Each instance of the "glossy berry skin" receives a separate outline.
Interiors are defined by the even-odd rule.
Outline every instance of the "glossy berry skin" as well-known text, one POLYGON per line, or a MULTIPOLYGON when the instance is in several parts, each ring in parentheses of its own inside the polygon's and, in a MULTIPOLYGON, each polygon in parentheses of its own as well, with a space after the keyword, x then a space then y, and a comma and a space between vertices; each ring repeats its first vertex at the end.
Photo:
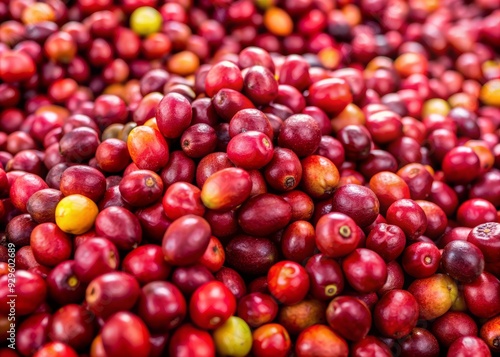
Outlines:
POLYGON ((21 211, 27 213, 27 203, 29 199, 35 192, 48 188, 48 185, 44 182, 42 178, 37 175, 28 173, 21 176, 12 183, 10 187, 10 191, 9 196, 14 206, 21 211))
POLYGON ((434 321, 430 329, 431 333, 436 337, 441 345, 447 348, 457 339, 464 336, 476 336, 478 333, 478 327, 472 317, 463 312, 453 311, 449 311, 434 321))
POLYGON ((215 279, 211 272, 204 265, 198 264, 182 267, 178 267, 173 271, 172 276, 172 281, 182 292, 186 296, 191 296, 194 291, 202 285, 206 283, 215 279))
POLYGON ((183 95, 176 93, 168 93, 160 102, 157 107, 156 116, 159 130, 166 138, 175 138, 180 137, 184 130, 188 128, 192 119, 192 109, 190 103, 183 95))
POLYGON ((119 249, 129 251, 138 246, 142 240, 142 232, 139 220, 127 208, 116 206, 110 206, 100 211, 95 220, 95 229, 97 236, 106 238, 114 244, 119 249))
POLYGON ((213 236, 211 236, 208 245, 207 249, 201 258, 200 263, 205 266, 213 273, 221 269, 224 264, 226 257, 226 253, 222 244, 220 240, 213 236))
POLYGON ((111 272, 99 276, 90 282, 86 290, 86 302, 88 307, 91 312, 100 317, 106 318, 119 311, 131 309, 135 305, 140 293, 140 288, 138 282, 129 274, 121 272, 111 272))
POLYGON ((78 355, 75 350, 66 344, 59 342, 49 342, 37 351, 33 356, 36 357, 77 357, 78 355))
MULTIPOLYGON (((19 325, 16 338, 16 347, 19 353, 23 355, 32 355, 43 345, 48 342, 48 337, 47 333, 51 322, 51 314, 46 312, 33 314, 33 315, 27 318, 19 325)), ((7 315, 4 320, 8 321, 7 315)))
MULTIPOLYGON (((233 167, 227 167, 219 170, 209 175, 201 186, 201 190, 200 197, 204 205, 209 209, 221 211, 228 211, 242 204, 249 196, 252 190, 252 181, 248 172, 242 169, 233 167)), ((231 165, 229 159, 227 159, 228 164, 231 165)), ((201 164, 197 167, 202 167, 201 164)))
POLYGON ((383 150, 378 150, 374 149, 376 150, 371 150, 367 158, 359 162, 359 170, 367 179, 371 179, 374 175, 383 171, 394 173, 398 170, 398 165, 396 160, 393 155, 383 150))
POLYGON ((372 315, 367 305, 356 297, 346 296, 340 296, 335 298, 330 302, 326 311, 326 318, 328 323, 332 329, 345 339, 352 341, 358 341, 367 336, 372 323, 372 315))
POLYGON ((426 329, 417 327, 413 329, 409 335, 402 339, 399 343, 401 347, 401 356, 409 357, 418 355, 419 356, 437 357, 440 355, 440 351, 439 344, 436 338, 426 329))
POLYGON ((438 270, 441 256, 439 250, 436 245, 426 242, 417 242, 408 246, 403 253, 401 262, 403 268, 406 272, 408 274, 415 278, 423 278, 431 276, 438 270))
POLYGON ((325 199, 331 196, 335 188, 339 183, 340 176, 337 168, 334 163, 325 157, 318 155, 311 155, 301 160, 301 163, 303 171, 301 185, 302 189, 312 198, 321 199, 325 199))
POLYGON ((485 263, 483 254, 480 249, 470 242, 457 240, 448 243, 443 250, 441 260, 442 267, 445 272, 452 277, 462 283, 470 283, 480 276, 483 271, 485 263))
POLYGON ((90 238, 77 247, 74 257, 74 271, 80 281, 85 282, 89 282, 98 276, 115 270, 118 266, 119 262, 119 254, 116 246, 107 239, 103 238, 90 238))
POLYGON ((387 223, 396 225, 400 227, 406 235, 407 239, 412 240, 416 239, 424 233, 427 227, 427 219, 425 213, 419 205, 410 199, 402 199, 395 202, 389 206, 386 216, 387 223))
POLYGON ((229 134, 231 138, 235 136, 240 133, 248 131, 259 131, 263 133, 272 139, 274 134, 273 129, 269 120, 266 114, 261 111, 257 109, 245 109, 236 113, 231 119, 229 123, 229 134))
POLYGON ((448 152, 443 159, 442 168, 445 177, 448 182, 459 184, 466 184, 473 181, 479 175, 480 163, 479 158, 471 148, 464 146, 457 146, 448 152))
POLYGON ((367 248, 376 252, 387 262, 393 261, 401 255, 405 248, 406 242, 406 238, 404 233, 401 228, 396 225, 393 225, 385 223, 379 223, 372 228, 366 239, 365 244, 367 248))
POLYGON ((48 335, 52 341, 57 341, 65 343, 77 350, 80 350, 88 346, 91 342, 95 332, 94 317, 90 312, 80 305, 74 304, 69 304, 56 311, 52 317, 48 333, 48 335), (72 326, 72 328, 67 327, 72 326))
POLYGON ((269 323, 274 320, 278 312, 278 305, 274 299, 270 295, 258 292, 254 292, 244 296, 239 300, 237 308, 237 315, 243 319, 251 328, 256 328, 264 324, 269 323))
POLYGON ((273 156, 273 145, 271 139, 264 133, 256 131, 249 131, 238 134, 231 139, 228 144, 227 149, 228 158, 237 166, 247 170, 258 169, 262 168, 270 162, 273 156))
POLYGON ((74 271, 75 262, 72 259, 59 264, 51 270, 46 279, 48 290, 48 294, 52 300, 56 302, 60 305, 64 305, 72 303, 79 303, 84 299, 85 295, 86 284, 80 281, 77 277, 74 271))
POLYGON ((374 222, 379 213, 379 201, 375 194, 369 188, 359 185, 351 184, 347 184, 336 189, 332 199, 332 211, 343 213, 350 217, 362 228, 368 226, 374 222))
POLYGON ((453 342, 450 346, 448 350, 447 357, 451 357, 480 356, 492 356, 487 344, 483 340, 478 337, 474 336, 465 336, 459 338, 453 342))
POLYGON ((344 79, 336 78, 329 78, 317 82, 309 87, 308 105, 316 106, 323 110, 329 115, 334 116, 340 113, 348 104, 352 102, 352 95, 348 84, 344 79))
POLYGON ((313 154, 319 146, 321 139, 321 130, 314 118, 306 114, 296 114, 287 118, 281 127, 278 138, 278 143, 280 147, 290 149, 300 158, 313 154))
POLYGON ((219 90, 213 98, 212 96, 212 103, 217 114, 223 119, 228 122, 237 112, 244 109, 255 108, 255 105, 245 96, 239 92, 231 89, 224 88, 219 90))
POLYGON ((157 243, 161 242, 163 236, 171 222, 167 217, 166 217, 161 201, 146 208, 137 210, 135 214, 138 219, 143 230, 145 236, 149 241, 157 243))
POLYGON ((405 277, 404 272, 400 264, 396 261, 392 261, 387 264, 387 270, 388 274, 387 279, 382 288, 377 291, 378 296, 382 296, 385 293, 391 290, 396 289, 402 289, 404 285, 405 281, 405 277))
POLYGON ((8 82, 15 82, 28 80, 31 77, 36 73, 36 67, 34 62, 31 57, 27 54, 21 51, 7 51, 0 54, 0 57, 2 65, 0 67, 0 77, 3 81, 8 82))
POLYGON ((99 167, 103 170, 107 172, 113 173, 117 173, 125 169, 130 161, 130 156, 128 152, 127 145, 124 141, 115 138, 111 138, 101 142, 97 148, 96 153, 96 157, 99 167))
POLYGON ((404 165, 397 173, 398 175, 403 178, 409 187, 411 196, 412 199, 416 200, 425 199, 431 191, 432 186, 433 178, 429 171, 425 167, 424 165, 416 163, 404 165))
POLYGON ((342 257, 352 252, 358 245, 361 238, 356 224, 353 219, 342 213, 333 212, 321 217, 316 224, 316 245, 321 252, 327 256, 334 258, 342 257))
POLYGON ((285 230, 281 238, 281 250, 285 258, 300 263, 312 255, 316 249, 315 238, 316 237, 314 228, 311 223, 301 220, 291 223, 285 230))
POLYGON ((215 356, 215 346, 211 335, 206 331, 197 328, 190 324, 184 324, 175 331, 170 339, 168 351, 170 356, 189 357, 211 357, 215 356))
POLYGON ((414 201, 423 209, 427 219, 427 227, 424 233, 425 236, 433 240, 436 240, 442 236, 445 232, 448 225, 448 220, 444 211, 436 204, 432 202, 425 200, 418 200, 414 201))
POLYGON ((166 262, 172 265, 179 265, 184 266, 196 263, 203 255, 210 242, 211 232, 210 226, 206 220, 201 217, 190 214, 176 219, 167 229, 163 237, 162 246, 163 251, 166 262))
POLYGON ((419 315, 421 319, 430 320, 437 318, 447 312, 457 300, 458 292, 457 285, 455 281, 447 275, 443 274, 435 274, 426 278, 413 280, 407 289, 414 297, 417 301, 419 306, 419 315))
POLYGON ((240 70, 237 65, 231 62, 227 61, 221 61, 214 65, 208 72, 205 81, 205 89, 206 93, 209 97, 213 97, 219 90, 223 88, 227 88, 239 91, 243 88, 243 77, 240 70))
POLYGON ((243 319, 236 316, 230 316, 223 325, 214 330, 212 335, 218 355, 240 357, 246 357, 251 350, 252 344, 252 333, 250 328, 243 319))
POLYGON ((294 304, 300 302, 307 294, 310 284, 310 279, 305 269, 300 265, 291 261, 281 261, 272 266, 269 271, 267 277, 269 292, 279 301, 285 304, 294 304))
POLYGON ((201 216, 205 213, 205 209, 200 198, 200 189, 194 185, 184 182, 175 182, 167 188, 162 200, 162 204, 165 214, 170 220, 174 220, 188 214, 192 214, 201 216))
POLYGON ((142 207, 150 205, 158 200, 161 196, 163 192, 163 182, 160 176, 154 172, 149 170, 138 170, 124 176, 119 185, 119 190, 124 201, 134 207, 142 207))
POLYGON ((267 184, 273 188, 280 191, 288 191, 292 190, 298 186, 302 177, 302 167, 299 158, 292 150, 284 148, 278 147, 274 149, 273 158, 265 168, 264 175, 267 184))
POLYGON ((479 336, 486 342, 491 350, 495 353, 500 351, 500 347, 498 344, 498 330, 500 322, 500 316, 495 317, 490 319, 483 324, 480 330, 479 336))
POLYGON ((320 356, 328 356, 332 355, 342 357, 347 357, 349 352, 348 346, 345 340, 336 333, 330 328, 324 325, 317 324, 304 329, 297 338, 295 346, 295 352, 297 357, 304 357, 317 355, 320 356))
POLYGON ((236 312, 236 299, 229 289, 221 282, 217 281, 212 281, 200 286, 192 295, 189 305, 189 309, 191 318, 194 323, 201 328, 208 330, 215 329, 223 324, 231 316, 236 312))
POLYGON ((160 280, 164 280, 170 275, 171 268, 165 261, 161 247, 153 244, 145 244, 133 250, 127 254, 123 260, 122 266, 122 270, 134 276, 141 285, 160 280))
POLYGON ((269 193, 263 193, 249 199, 239 208, 238 221, 239 225, 244 232, 253 236, 268 236, 285 227, 290 221, 292 213, 292 208, 284 199, 279 196, 269 193), (265 219, 262 212, 266 212, 265 219))
POLYGON ((396 201, 402 199, 410 199, 410 191, 408 186, 404 180, 393 172, 385 171, 374 174, 369 182, 369 187, 376 195, 380 203, 380 208, 381 212, 385 213, 390 205, 396 201))
POLYGON ((382 258, 376 253, 365 248, 358 248, 344 259, 342 263, 343 271, 348 282, 357 291, 363 293, 375 292, 383 286, 387 278, 387 269, 386 264, 382 258))
POLYGON ((179 289, 174 285, 168 282, 162 281, 155 281, 145 285, 142 289, 138 302, 138 315, 145 323, 151 331, 158 332, 164 332, 173 329, 181 324, 186 315, 186 301, 179 289))
POLYGON ((462 203, 459 207, 457 211, 457 219, 458 223, 462 226, 469 227, 473 228, 481 224, 490 222, 494 222, 497 220, 496 215, 496 209, 494 205, 490 202, 484 199, 479 198, 475 198, 466 201, 462 203))
POLYGON ((371 135, 373 139, 377 144, 381 144, 388 143, 398 138, 402 135, 403 131, 403 124, 401 121, 401 117, 395 113, 391 111, 381 111, 367 116, 366 126, 371 135))
POLYGON ((129 312, 122 311, 115 314, 107 320, 102 329, 101 334, 102 342, 106 356, 113 357, 128 355, 132 355, 140 357, 147 357, 151 349, 150 340, 150 334, 145 325, 139 317, 129 312))
POLYGON ((245 72, 244 81, 244 92, 248 98, 252 100, 253 103, 260 105, 264 105, 269 103, 278 97, 278 84, 272 72, 267 68, 260 65, 249 67, 245 72))
POLYGON ((28 315, 34 312, 45 299, 47 294, 47 286, 43 278, 38 275, 25 270, 17 270, 15 273, 15 286, 14 291, 11 291, 8 284, 12 282, 12 278, 9 279, 8 275, 6 274, 0 277, 0 301, 2 304, 0 308, 0 312, 6 317, 10 311, 10 306, 8 303, 10 299, 8 295, 17 294, 15 313, 19 316, 28 315))
POLYGON ((358 125, 348 125, 338 131, 337 137, 344 147, 345 153, 347 159, 357 161, 367 159, 369 155, 372 145, 370 135, 368 131, 364 126, 358 125))
POLYGON ((30 237, 30 245, 32 248, 33 254, 38 262, 43 265, 50 266, 55 266, 71 257, 72 243, 69 235, 64 232, 54 223, 42 223, 34 228, 30 237))
POLYGON ((169 159, 169 148, 166 140, 158 130, 143 125, 134 128, 129 134, 127 140, 127 147, 132 161, 141 169, 146 170, 157 171, 162 168, 165 167, 169 159))
POLYGON ((217 138, 217 133, 215 129, 209 125, 204 123, 200 123, 192 125, 185 130, 180 139, 182 145, 182 149, 185 154, 191 158, 201 158, 213 152, 216 148, 218 139, 217 138))
POLYGON ((273 323, 264 325, 254 330, 252 337, 253 337, 252 352, 255 357, 263 357, 267 356, 284 357, 288 356, 291 346, 291 341, 288 333, 284 327, 279 324, 273 323))
POLYGON ((388 292, 381 298, 375 307, 373 315, 374 322, 376 327, 384 336, 392 338, 400 338, 409 334, 416 325, 419 314, 419 307, 415 298, 408 291, 396 289, 388 292))
POLYGON ((465 302, 470 312, 474 315, 480 318, 490 318, 500 313, 500 280, 493 275, 487 272, 483 272, 478 278, 471 283, 464 285, 464 294, 465 302))
POLYGON ((479 248, 482 252, 486 263, 492 263, 500 261, 498 258, 500 254, 500 223, 492 222, 487 222, 489 223, 482 224, 475 227, 471 230, 467 237, 467 240, 479 248))
POLYGON ((392 355, 391 351, 388 345, 379 338, 371 335, 370 335, 355 343, 351 346, 352 356, 370 356, 391 357, 392 355))
POLYGON ((246 286, 245 282, 240 274, 235 270, 231 268, 227 267, 223 267, 217 271, 214 275, 215 279, 223 283, 232 293, 237 300, 243 297, 246 293, 246 286))
POLYGON ((322 254, 316 254, 307 261, 305 268, 310 277, 311 293, 316 299, 327 301, 340 294, 341 294, 344 289, 344 278, 340 264, 337 261, 322 254))
MULTIPOLYGON (((98 214, 98 206, 89 198, 79 194, 72 194, 65 197, 57 204, 55 212, 55 218, 57 226, 66 233, 77 235, 88 232, 92 227, 98 214)), ((105 184, 104 177, 103 178, 103 184, 105 184)))

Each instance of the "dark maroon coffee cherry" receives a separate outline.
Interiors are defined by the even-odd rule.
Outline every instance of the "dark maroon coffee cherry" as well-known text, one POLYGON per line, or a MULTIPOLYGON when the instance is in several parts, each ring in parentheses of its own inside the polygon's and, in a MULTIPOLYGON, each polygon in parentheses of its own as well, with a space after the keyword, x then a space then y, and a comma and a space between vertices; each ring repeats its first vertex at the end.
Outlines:
POLYGON ((483 254, 480 249, 473 244, 467 241, 461 241, 457 240, 449 243, 443 249, 441 260, 443 269, 448 275, 462 283, 472 283, 483 271, 485 263, 483 254))
POLYGON ((286 119, 281 127, 278 139, 278 143, 280 147, 291 149, 293 151, 300 157, 304 157, 313 154, 319 147, 321 139, 321 130, 317 122, 310 115, 304 114, 295 114, 286 119))
POLYGON ((343 128, 337 133, 337 138, 342 144, 344 148, 345 152, 346 158, 350 160, 362 160, 367 159, 372 148, 372 141, 369 133, 367 129, 360 125, 348 125, 343 128))
POLYGON ((332 200, 332 210, 338 212, 345 214, 353 219, 357 225, 363 228, 373 223, 379 213, 379 201, 375 194, 368 188, 360 185, 352 184, 347 184, 338 188, 334 193, 332 200))
POLYGON ((417 356, 434 357, 438 357, 440 351, 439 344, 435 336, 426 329, 416 327, 411 331, 409 335, 403 338, 399 343, 401 350, 401 356, 408 357, 417 356))

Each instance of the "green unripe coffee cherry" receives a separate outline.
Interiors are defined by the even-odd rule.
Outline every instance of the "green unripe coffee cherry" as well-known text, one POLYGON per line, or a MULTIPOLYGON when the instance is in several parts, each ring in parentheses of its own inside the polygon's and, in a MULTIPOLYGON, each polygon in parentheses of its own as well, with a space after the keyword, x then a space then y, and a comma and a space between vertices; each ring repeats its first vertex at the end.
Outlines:
POLYGON ((252 333, 250 328, 244 320, 235 316, 231 316, 227 321, 213 332, 213 338, 217 351, 220 356, 243 357, 248 355, 251 350, 252 344, 252 333))

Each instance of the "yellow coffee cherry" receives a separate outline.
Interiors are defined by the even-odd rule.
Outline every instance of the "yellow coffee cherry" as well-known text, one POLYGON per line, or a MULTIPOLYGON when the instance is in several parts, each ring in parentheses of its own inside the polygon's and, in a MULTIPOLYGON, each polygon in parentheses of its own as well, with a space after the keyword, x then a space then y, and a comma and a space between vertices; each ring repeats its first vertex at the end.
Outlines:
POLYGON ((332 70, 337 68, 341 62, 342 58, 340 51, 332 47, 326 47, 319 51, 317 56, 320 62, 323 66, 323 67, 327 69, 332 70))
POLYGON ((294 24, 292 19, 288 13, 284 10, 278 7, 272 7, 267 9, 264 15, 263 22, 268 31, 275 35, 280 36, 289 36, 293 31, 294 24))
POLYGON ((480 99, 484 104, 493 106, 500 107, 500 79, 494 79, 487 82, 482 86, 480 94, 480 99))
POLYGON ((213 332, 213 337, 217 352, 221 356, 243 357, 248 355, 252 346, 252 331, 244 320, 235 316, 231 316, 225 323, 213 332))
POLYGON ((193 52, 185 50, 187 51, 181 51, 169 57, 167 64, 167 68, 169 72, 183 76, 187 76, 194 73, 200 65, 200 61, 198 57, 193 52))
POLYGON ((137 34, 141 36, 146 36, 158 32, 161 28, 163 20, 161 15, 156 9, 146 6, 142 6, 144 7, 137 8, 132 14, 130 18, 130 26, 133 31, 137 34))
POLYGON ((77 235, 82 234, 90 230, 92 227, 99 211, 97 205, 89 198, 79 194, 74 194, 66 197, 61 200, 56 207, 55 214, 56 225, 64 232, 77 235))
POLYGON ((36 2, 27 6, 23 11, 21 15, 21 20, 25 25, 36 24, 41 22, 50 21, 55 21, 56 19, 55 13, 52 7, 47 4, 40 2, 36 2))
POLYGON ((157 123, 157 119, 154 117, 149 119, 143 124, 146 126, 148 126, 154 129, 159 130, 157 123))
POLYGON ((424 118, 431 114, 439 114, 444 116, 448 115, 449 111, 451 110, 450 106, 446 100, 438 98, 434 98, 426 101, 424 103, 422 111, 422 117, 424 118))

